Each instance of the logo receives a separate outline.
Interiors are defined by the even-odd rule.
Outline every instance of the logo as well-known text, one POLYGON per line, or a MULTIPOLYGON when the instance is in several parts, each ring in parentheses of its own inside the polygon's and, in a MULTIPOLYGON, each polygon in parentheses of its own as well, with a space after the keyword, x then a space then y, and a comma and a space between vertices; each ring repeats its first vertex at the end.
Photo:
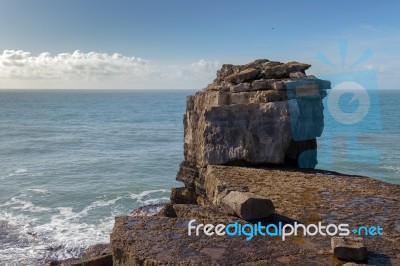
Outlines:
POLYGON ((367 49, 360 53, 360 54, 354 62, 349 62, 347 50, 348 46, 347 40, 339 41, 340 64, 335 64, 326 56, 322 53, 317 53, 316 59, 323 63, 331 69, 331 72, 327 74, 318 74, 318 78, 331 81, 331 89, 323 100, 324 110, 324 129, 321 137, 318 141, 318 150, 319 158, 325 158, 319 161, 318 168, 321 168, 334 170, 339 169, 343 165, 352 165, 351 168, 356 169, 371 165, 378 165, 380 162, 380 153, 378 149, 362 139, 371 134, 377 133, 382 129, 381 122, 379 100, 376 73, 373 69, 367 69, 363 65, 372 55, 372 49, 367 49))
POLYGON ((197 223, 195 219, 191 219, 188 224, 188 235, 190 236, 194 235, 199 237, 200 233, 209 236, 243 236, 247 242, 258 236, 267 237, 281 237, 282 241, 285 241, 288 236, 295 236, 299 235, 308 236, 314 236, 318 234, 324 236, 348 236, 352 233, 358 236, 383 236, 383 228, 379 226, 361 226, 350 230, 349 224, 333 224, 323 225, 322 223, 305 225, 300 223, 294 222, 294 224, 283 224, 282 222, 278 222, 278 224, 263 224, 260 222, 253 224, 249 223, 241 224, 237 222, 231 223, 227 225, 223 224, 207 224, 197 223))
POLYGON ((327 103, 328 110, 335 120, 341 123, 346 125, 355 124, 361 121, 368 114, 370 107, 370 98, 368 93, 363 86, 358 83, 351 81, 345 81, 338 84, 334 87, 332 91, 329 95, 327 103), (355 110, 347 112, 341 109, 352 104, 354 102, 356 106, 355 110), (350 101, 346 104, 341 104, 341 100, 347 95, 351 97, 350 101))

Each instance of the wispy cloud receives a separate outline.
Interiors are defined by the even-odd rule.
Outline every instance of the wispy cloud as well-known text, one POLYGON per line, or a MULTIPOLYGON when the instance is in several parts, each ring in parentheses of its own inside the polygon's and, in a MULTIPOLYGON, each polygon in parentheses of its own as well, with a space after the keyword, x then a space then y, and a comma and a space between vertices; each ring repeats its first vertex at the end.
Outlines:
MULTIPOLYGON (((175 79, 179 79, 183 81, 190 81, 188 80, 197 81, 202 81, 211 82, 214 77, 216 72, 220 67, 220 63, 217 61, 209 61, 202 59, 197 62, 187 65, 173 65, 165 67, 165 73, 171 78, 175 79)), ((207 84, 202 84, 205 85, 207 84)))
POLYGON ((210 82, 219 66, 218 61, 209 61, 202 59, 197 62, 187 65, 158 65, 142 58, 125 56, 117 53, 112 54, 93 52, 85 53, 78 50, 72 53, 61 53, 54 56, 47 52, 37 55, 33 55, 29 52, 18 50, 4 50, 0 57, 0 88, 8 88, 31 87, 36 88, 40 87, 63 88, 172 88, 196 88, 203 86, 210 82))

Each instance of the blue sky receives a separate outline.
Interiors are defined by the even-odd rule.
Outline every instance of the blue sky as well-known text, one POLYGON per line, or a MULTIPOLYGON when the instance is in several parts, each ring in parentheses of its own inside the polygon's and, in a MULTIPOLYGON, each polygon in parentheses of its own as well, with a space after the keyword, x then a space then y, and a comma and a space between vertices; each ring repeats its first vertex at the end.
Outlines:
POLYGON ((286 61, 296 60, 311 63, 310 73, 325 73, 334 70, 315 59, 317 52, 322 52, 336 64, 340 64, 338 40, 348 39, 348 50, 346 61, 350 66, 364 50, 370 48, 374 54, 360 68, 374 69, 378 74, 379 87, 394 88, 399 81, 395 74, 400 71, 400 22, 398 18, 399 2, 393 1, 383 3, 362 1, 280 1, 115 1, 89 0, 81 1, 27 0, 2 0, 0 4, 0 52, 7 50, 0 58, 0 88, 200 88, 211 82, 220 63, 245 63, 258 58, 286 61))

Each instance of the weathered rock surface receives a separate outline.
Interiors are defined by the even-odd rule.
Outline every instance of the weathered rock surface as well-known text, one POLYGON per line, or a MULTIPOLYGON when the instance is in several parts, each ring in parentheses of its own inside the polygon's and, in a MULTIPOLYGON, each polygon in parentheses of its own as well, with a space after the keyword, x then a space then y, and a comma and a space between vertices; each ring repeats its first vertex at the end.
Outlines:
POLYGON ((50 260, 46 262, 45 266, 109 266, 113 264, 113 259, 110 248, 109 249, 109 244, 97 244, 90 247, 86 250, 81 258, 71 258, 64 260, 58 261, 60 260, 50 260))
POLYGON ((360 264, 352 262, 349 262, 342 265, 343 266, 365 266, 368 264, 360 264))
MULTIPOLYGON (((213 186, 206 186, 206 195, 210 195, 210 201, 227 190, 234 191, 241 189, 272 200, 275 206, 275 213, 266 219, 262 219, 262 223, 290 223, 297 221, 307 224, 322 222, 326 224, 332 223, 336 224, 347 223, 353 226, 365 225, 369 226, 378 224, 384 228, 384 237, 374 236, 363 236, 368 251, 368 265, 400 265, 400 234, 397 230, 400 218, 400 186, 385 183, 365 177, 347 176, 325 171, 313 170, 257 168, 229 166, 208 166, 206 178, 216 180, 213 186)), ((247 242, 244 237, 207 236, 202 233, 198 236, 187 236, 187 224, 193 218, 199 223, 226 224, 234 222, 247 223, 242 219, 228 213, 218 205, 210 204, 203 206, 192 204, 167 204, 166 211, 159 216, 143 217, 125 217, 117 218, 111 239, 111 245, 114 256, 114 265, 153 265, 145 263, 166 263, 188 265, 341 265, 345 263, 332 256, 331 237, 322 235, 289 237, 284 241, 278 237, 266 237, 258 236, 247 242)))
POLYGON ((331 241, 332 251, 335 257, 343 260, 358 261, 366 261, 368 257, 368 252, 363 240, 361 237, 332 237, 331 241))
MULTIPOLYGON (((277 265, 290 261, 297 265, 313 265, 315 258, 303 256, 305 249, 295 243, 282 241, 276 238, 255 238, 250 242, 240 237, 231 237, 227 236, 211 237, 203 234, 189 236, 187 232, 188 218, 148 217, 139 218, 125 217, 116 218, 115 226, 110 238, 113 244, 114 266, 159 265, 277 265)), ((218 224, 218 219, 204 219, 197 222, 218 224)), ((224 217, 220 222, 229 220, 224 217)))
POLYGON ((106 254, 108 255, 102 255, 96 256, 86 259, 81 260, 80 262, 71 264, 71 266, 111 266, 113 263, 113 258, 111 254, 106 254))

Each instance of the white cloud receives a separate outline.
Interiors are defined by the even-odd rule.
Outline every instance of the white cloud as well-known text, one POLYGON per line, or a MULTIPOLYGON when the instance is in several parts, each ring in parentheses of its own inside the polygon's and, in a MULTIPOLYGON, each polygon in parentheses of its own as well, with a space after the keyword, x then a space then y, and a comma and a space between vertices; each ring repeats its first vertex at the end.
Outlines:
POLYGON ((201 59, 201 60, 195 63, 191 64, 189 70, 190 70, 192 74, 199 75, 209 75, 210 73, 215 74, 215 71, 219 69, 220 67, 220 63, 217 61, 207 61, 203 59, 201 59))
POLYGON ((35 56, 29 52, 18 50, 4 50, 0 57, 0 88, 197 88, 206 86, 213 78, 219 66, 219 62, 202 60, 189 65, 158 65, 137 57, 130 57, 115 53, 111 54, 93 52, 85 53, 78 50, 72 53, 62 53, 52 56, 48 51, 35 56))
POLYGON ((0 79, 50 79, 83 80, 94 78, 101 78, 113 76, 118 76, 131 75, 139 77, 144 77, 152 73, 152 69, 148 62, 140 58, 122 56, 116 53, 111 55, 104 53, 98 53, 94 52, 84 53, 78 50, 72 53, 62 53, 52 56, 48 52, 42 53, 37 56, 33 56, 29 52, 10 50, 5 50, 0 56, 0 79))

